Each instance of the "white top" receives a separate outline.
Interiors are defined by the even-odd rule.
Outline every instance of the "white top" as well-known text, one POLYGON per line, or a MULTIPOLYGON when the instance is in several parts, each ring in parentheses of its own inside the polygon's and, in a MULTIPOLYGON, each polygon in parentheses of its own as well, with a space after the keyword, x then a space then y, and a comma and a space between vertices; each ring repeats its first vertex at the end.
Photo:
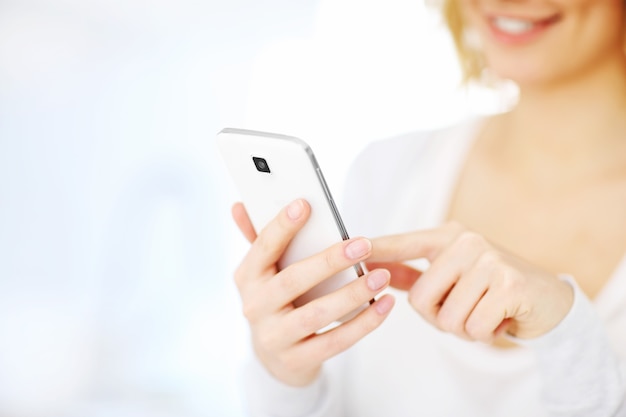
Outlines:
MULTIPOLYGON (((306 388, 287 387, 271 377, 257 361, 252 361, 244 377, 249 411, 252 416, 359 416, 452 416, 456 417, 521 416, 626 416, 626 257, 593 303, 580 290, 573 279, 564 277, 575 289, 575 303, 564 320, 552 331, 536 340, 522 341, 523 347, 503 350, 476 342, 468 342, 437 330, 420 317, 408 303, 406 293, 390 289, 396 296, 396 305, 384 323, 350 350, 326 363, 320 378, 306 388)), ((348 179, 344 217, 351 235, 372 237, 437 226, 442 222, 461 167, 479 126, 479 122, 470 122, 436 132, 411 134, 375 143, 366 148, 353 166, 348 179)))

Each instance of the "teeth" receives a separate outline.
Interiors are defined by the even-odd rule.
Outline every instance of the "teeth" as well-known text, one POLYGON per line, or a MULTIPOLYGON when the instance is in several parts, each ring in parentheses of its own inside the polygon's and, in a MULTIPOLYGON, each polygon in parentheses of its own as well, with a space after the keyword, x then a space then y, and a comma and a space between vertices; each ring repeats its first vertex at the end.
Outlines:
POLYGON ((506 17, 498 17, 493 19, 493 23, 498 29, 504 32, 515 35, 516 34, 520 34, 526 32, 530 30, 534 27, 534 23, 530 21, 510 18, 506 17))

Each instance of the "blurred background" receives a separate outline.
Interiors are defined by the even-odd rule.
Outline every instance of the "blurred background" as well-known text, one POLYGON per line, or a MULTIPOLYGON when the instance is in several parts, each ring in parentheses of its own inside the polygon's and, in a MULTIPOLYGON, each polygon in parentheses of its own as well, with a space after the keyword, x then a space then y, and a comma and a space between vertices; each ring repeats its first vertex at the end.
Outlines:
POLYGON ((340 196, 346 170, 353 158, 368 142, 413 130, 434 128, 507 107, 512 95, 472 88, 462 89, 451 43, 437 15, 420 0, 357 1, 353 0, 228 0, 1 0, 0 5, 0 417, 61 416, 245 416, 240 393, 240 371, 249 353, 247 331, 231 276, 247 246, 231 222, 229 210, 237 195, 216 152, 215 135, 222 127, 242 127, 300 136, 312 145, 334 194, 340 196))

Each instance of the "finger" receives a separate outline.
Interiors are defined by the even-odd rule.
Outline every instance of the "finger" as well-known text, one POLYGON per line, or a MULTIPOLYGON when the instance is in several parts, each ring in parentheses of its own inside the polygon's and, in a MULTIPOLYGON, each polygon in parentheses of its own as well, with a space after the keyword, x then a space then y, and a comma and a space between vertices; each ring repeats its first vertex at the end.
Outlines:
POLYGON ((381 324, 388 315, 393 306, 395 301, 393 296, 386 294, 354 318, 338 327, 323 334, 312 337, 295 346, 292 353, 298 357, 306 358, 310 358, 312 362, 316 361, 320 363, 344 351, 353 345, 375 329, 381 324))
POLYGON ((292 310, 287 316, 287 332, 294 342, 299 341, 334 322, 365 304, 381 291, 388 286, 390 277, 389 271, 382 269, 377 269, 332 293, 316 299, 299 308, 292 310))
POLYGON ((385 263, 367 262, 366 265, 369 270, 372 270, 378 268, 383 268, 389 270, 391 274, 390 286, 401 290, 408 291, 422 274, 422 272, 407 265, 400 263, 385 263))
POLYGON ((295 299, 321 282, 367 258, 371 252, 371 242, 364 238, 355 238, 340 242, 313 256, 291 265, 280 272, 271 280, 266 288, 273 301, 283 306, 289 304, 295 299))
POLYGON ((274 269, 276 264, 285 251, 287 247, 296 234, 304 225, 310 213, 310 206, 304 199, 298 199, 289 204, 287 207, 283 208, 277 216, 265 226, 254 241, 250 249, 244 258, 241 267, 249 276, 258 276, 263 272, 269 269, 274 269))
POLYGON ((494 332, 494 338, 499 336, 503 333, 508 331, 511 327, 515 327, 513 325, 513 319, 509 318, 505 318, 499 325, 494 332))
POLYGON ((234 220, 240 230, 249 243, 251 243, 255 240, 257 235, 255 230, 250 220, 246 210, 244 206, 241 202, 237 202, 232 206, 231 213, 234 220))
POLYGON ((512 309, 509 305, 511 300, 505 299, 500 292, 489 289, 478 303, 468 318, 465 325, 465 331, 472 339, 487 343, 491 343, 503 326, 506 326, 506 320, 512 317, 512 309))
POLYGON ((448 226, 444 226, 439 228, 419 231, 402 234, 386 236, 377 238, 372 241, 374 247, 370 261, 375 262, 401 262, 414 259, 422 258, 426 258, 431 261, 435 259, 444 247, 445 248, 454 238, 458 232, 454 227, 448 226))
POLYGON ((416 310, 432 323, 437 326, 437 315, 446 298, 462 275, 468 272, 488 247, 486 241, 479 235, 472 232, 465 232, 461 234, 432 261, 430 266, 412 288, 409 294, 409 300, 416 310))
POLYGON ((464 339, 471 339, 465 329, 467 320, 470 315, 487 290, 489 284, 488 275, 479 269, 473 268, 470 271, 461 276, 444 300, 443 304, 439 310, 436 319, 437 325, 441 330, 452 333, 464 339))

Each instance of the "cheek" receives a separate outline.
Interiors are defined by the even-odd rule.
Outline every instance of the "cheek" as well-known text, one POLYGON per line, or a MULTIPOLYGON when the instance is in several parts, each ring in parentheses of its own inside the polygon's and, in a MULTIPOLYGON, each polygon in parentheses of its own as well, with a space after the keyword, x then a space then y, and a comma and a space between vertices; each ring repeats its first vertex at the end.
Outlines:
POLYGON ((512 79, 521 84, 554 80, 590 70, 609 60, 613 60, 617 54, 624 54, 624 6, 621 0, 573 0, 563 7, 563 20, 557 24, 551 32, 536 42, 520 48, 508 47, 487 40, 484 44, 484 53, 488 66, 499 76, 512 79))
POLYGON ((595 5, 590 5, 588 1, 578 0, 581 6, 577 14, 572 16, 568 39, 570 43, 569 49, 575 61, 599 62, 604 57, 610 57, 624 52, 624 7, 623 0, 595 0, 595 5))
POLYGON ((626 0, 559 0, 554 3, 562 10, 566 20, 566 36, 570 44, 570 49, 575 49, 579 46, 585 46, 590 49, 605 50, 609 48, 623 47, 626 19, 625 12, 626 0))

